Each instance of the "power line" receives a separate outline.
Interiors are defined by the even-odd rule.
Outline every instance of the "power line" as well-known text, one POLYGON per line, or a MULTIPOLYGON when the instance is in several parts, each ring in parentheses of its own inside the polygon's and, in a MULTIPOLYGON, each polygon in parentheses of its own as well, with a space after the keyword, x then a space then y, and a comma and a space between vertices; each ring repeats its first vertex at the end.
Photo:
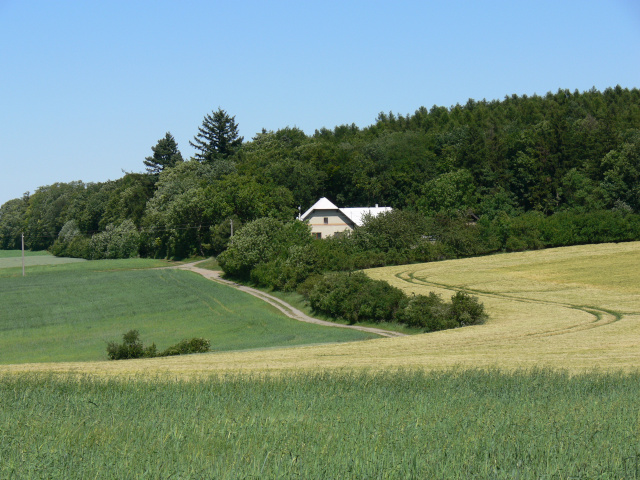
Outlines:
MULTIPOLYGON (((207 229, 220 224, 214 224, 208 223, 206 224, 195 225, 185 224, 179 224, 175 226, 167 227, 154 226, 141 228, 136 229, 138 233, 145 234, 152 234, 179 231, 207 229)), ((27 232, 23 235, 27 243, 34 240, 54 240, 59 238, 59 234, 30 234, 27 232)), ((77 234, 87 237, 106 232, 106 230, 97 230, 93 231, 78 231, 77 234)))

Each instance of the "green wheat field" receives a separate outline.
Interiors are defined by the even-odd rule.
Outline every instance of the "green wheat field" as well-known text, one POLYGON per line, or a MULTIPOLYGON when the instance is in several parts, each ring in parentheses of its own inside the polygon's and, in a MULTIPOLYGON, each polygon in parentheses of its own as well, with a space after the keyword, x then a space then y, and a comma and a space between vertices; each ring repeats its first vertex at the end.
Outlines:
POLYGON ((6 375, 0 381, 0 478, 12 479, 127 478, 236 479, 240 478, 425 479, 636 479, 639 473, 640 374, 583 374, 575 376, 548 371, 502 373, 495 371, 460 370, 456 371, 389 371, 382 373, 305 373, 280 376, 237 375, 204 377, 188 381, 151 378, 124 381, 116 378, 65 377, 32 374, 6 375))
POLYGON ((144 344, 155 342, 160 350, 185 338, 202 337, 210 339, 214 351, 255 349, 359 340, 376 337, 365 333, 341 329, 324 328, 291 320, 258 299, 205 279, 194 273, 172 269, 158 269, 149 267, 167 266, 166 262, 142 259, 87 261, 76 262, 45 255, 27 256, 30 261, 26 277, 22 277, 22 269, 12 265, 18 257, 0 258, 0 364, 46 362, 106 360, 106 344, 113 340, 120 341, 123 333, 131 329, 138 329, 144 344))

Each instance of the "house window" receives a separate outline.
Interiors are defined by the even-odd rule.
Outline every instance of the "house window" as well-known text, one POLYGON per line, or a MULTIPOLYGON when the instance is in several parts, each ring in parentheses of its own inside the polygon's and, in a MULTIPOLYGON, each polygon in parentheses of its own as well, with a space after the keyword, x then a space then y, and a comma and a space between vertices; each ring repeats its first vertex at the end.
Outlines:
POLYGON ((316 239, 320 239, 322 238, 322 234, 319 232, 314 234, 316 239))
POLYGON ((329 222, 329 221, 328 217, 324 217, 324 224, 328 224, 329 222))

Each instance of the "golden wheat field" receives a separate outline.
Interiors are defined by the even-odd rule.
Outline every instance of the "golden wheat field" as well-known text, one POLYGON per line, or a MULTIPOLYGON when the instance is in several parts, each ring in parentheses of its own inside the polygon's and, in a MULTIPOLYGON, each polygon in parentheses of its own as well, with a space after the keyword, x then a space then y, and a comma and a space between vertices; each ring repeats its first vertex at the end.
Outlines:
POLYGON ((457 367, 496 367, 507 370, 521 368, 558 368, 576 372, 592 370, 632 370, 640 367, 640 242, 579 246, 413 265, 380 268, 366 271, 371 277, 385 280, 409 293, 426 293, 434 291, 446 298, 459 289, 480 297, 491 319, 483 325, 427 334, 340 344, 194 355, 178 357, 112 362, 29 364, 0 367, 0 371, 44 371, 86 373, 102 375, 195 376, 213 373, 276 373, 296 370, 413 368, 434 369, 457 367))

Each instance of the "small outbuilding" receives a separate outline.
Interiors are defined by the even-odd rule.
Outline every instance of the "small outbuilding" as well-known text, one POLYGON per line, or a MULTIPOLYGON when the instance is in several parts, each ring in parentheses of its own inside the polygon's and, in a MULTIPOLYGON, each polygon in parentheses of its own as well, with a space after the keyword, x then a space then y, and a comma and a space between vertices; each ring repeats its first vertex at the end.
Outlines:
POLYGON ((319 200, 300 217, 300 221, 306 221, 311 227, 311 233, 317 238, 324 238, 341 234, 343 232, 362 225, 366 216, 370 215, 374 217, 384 212, 393 210, 391 207, 380 207, 377 205, 374 207, 352 208, 340 208, 324 197, 319 200))

